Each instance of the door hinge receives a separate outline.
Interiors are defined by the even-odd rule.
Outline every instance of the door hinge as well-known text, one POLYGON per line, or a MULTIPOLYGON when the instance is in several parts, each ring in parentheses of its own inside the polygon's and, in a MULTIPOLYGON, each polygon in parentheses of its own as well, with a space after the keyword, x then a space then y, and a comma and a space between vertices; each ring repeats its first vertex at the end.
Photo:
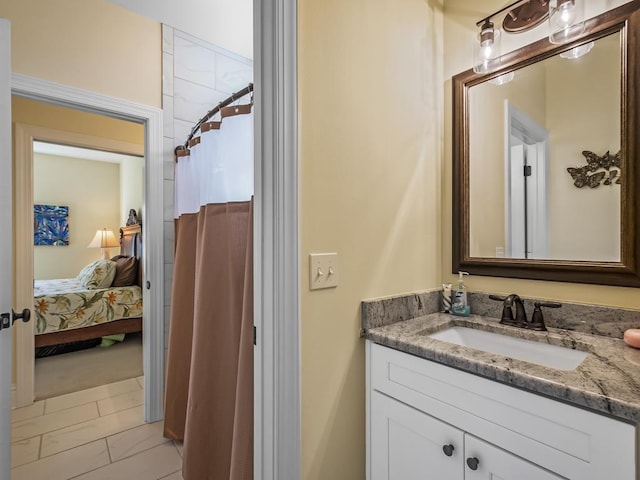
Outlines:
POLYGON ((524 176, 527 177, 532 175, 532 169, 531 165, 525 165, 524 168, 524 176))
POLYGON ((255 325, 253 327, 253 344, 254 346, 257 345, 257 329, 255 325))

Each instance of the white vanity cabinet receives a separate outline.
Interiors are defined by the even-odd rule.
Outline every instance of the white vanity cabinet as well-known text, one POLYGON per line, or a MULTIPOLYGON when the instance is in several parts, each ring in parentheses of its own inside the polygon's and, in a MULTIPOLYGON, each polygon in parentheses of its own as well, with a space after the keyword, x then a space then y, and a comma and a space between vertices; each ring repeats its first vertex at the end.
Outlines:
POLYGON ((373 391, 371 401, 371 480, 423 480, 428 479, 449 480, 489 480, 493 479, 514 480, 561 480, 562 478, 522 459, 389 397, 373 391))
POLYGON ((486 480, 498 478, 505 480, 553 480, 565 478, 579 480, 637 480, 636 454, 637 430, 635 426, 414 356, 367 341, 367 480, 486 480))
POLYGON ((426 478, 443 479, 462 479, 464 473, 463 464, 464 460, 463 453, 464 432, 453 427, 378 392, 373 392, 371 400, 371 480, 390 480, 394 479, 411 480, 422 480, 426 478), (431 477, 426 476, 427 471, 431 477))

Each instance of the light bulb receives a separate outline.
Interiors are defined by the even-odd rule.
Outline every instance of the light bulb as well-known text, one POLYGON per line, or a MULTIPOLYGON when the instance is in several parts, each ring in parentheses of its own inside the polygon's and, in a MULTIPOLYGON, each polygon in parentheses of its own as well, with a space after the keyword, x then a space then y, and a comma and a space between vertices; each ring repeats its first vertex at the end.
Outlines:
POLYGON ((565 43, 577 39, 584 31, 584 24, 583 20, 584 14, 584 0, 549 0, 549 42, 556 44, 565 43))
POLYGON ((561 7, 561 15, 560 17, 562 22, 566 24, 570 24, 572 19, 572 5, 569 1, 561 7))

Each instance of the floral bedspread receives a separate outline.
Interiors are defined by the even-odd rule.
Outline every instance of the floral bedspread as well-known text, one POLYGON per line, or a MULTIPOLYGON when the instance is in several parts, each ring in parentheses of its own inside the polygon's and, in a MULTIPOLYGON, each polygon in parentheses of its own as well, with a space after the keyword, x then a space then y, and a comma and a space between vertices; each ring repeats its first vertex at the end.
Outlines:
POLYGON ((34 310, 36 322, 36 334, 46 333, 70 329, 79 328, 126 318, 142 317, 142 292, 139 286, 120 287, 104 289, 88 289, 84 287, 75 279, 56 279, 54 280, 36 280, 34 286, 34 310))

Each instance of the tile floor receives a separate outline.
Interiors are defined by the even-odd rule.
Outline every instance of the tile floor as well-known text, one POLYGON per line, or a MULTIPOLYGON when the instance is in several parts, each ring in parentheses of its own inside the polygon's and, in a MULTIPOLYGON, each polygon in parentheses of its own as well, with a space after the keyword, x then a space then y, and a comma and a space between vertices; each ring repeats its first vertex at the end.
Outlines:
POLYGON ((30 406, 12 410, 12 480, 103 480, 124 479, 147 480, 181 480, 182 446, 179 442, 173 442, 162 437, 162 422, 146 425, 143 420, 142 377, 139 377, 39 401, 30 406))

